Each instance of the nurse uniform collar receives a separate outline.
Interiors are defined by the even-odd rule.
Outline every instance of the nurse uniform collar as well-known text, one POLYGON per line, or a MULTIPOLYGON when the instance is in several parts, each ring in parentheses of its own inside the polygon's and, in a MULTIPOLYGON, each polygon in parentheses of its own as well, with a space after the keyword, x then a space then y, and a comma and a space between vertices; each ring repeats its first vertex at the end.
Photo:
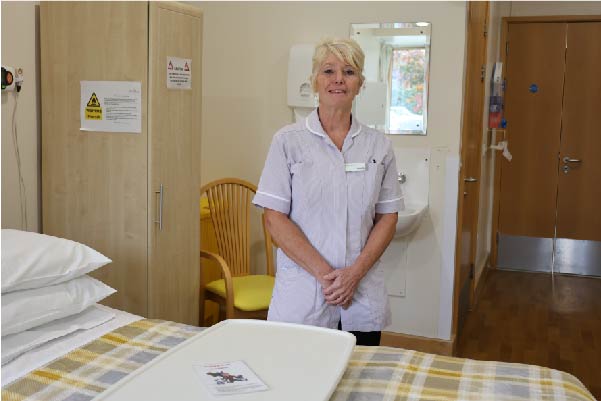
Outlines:
MULTIPOLYGON (((305 125, 308 131, 316 135, 323 137, 327 137, 327 133, 324 131, 318 116, 317 107, 308 115, 305 121, 305 125)), ((351 126, 349 132, 352 138, 356 137, 362 130, 362 126, 360 122, 351 114, 351 126)))

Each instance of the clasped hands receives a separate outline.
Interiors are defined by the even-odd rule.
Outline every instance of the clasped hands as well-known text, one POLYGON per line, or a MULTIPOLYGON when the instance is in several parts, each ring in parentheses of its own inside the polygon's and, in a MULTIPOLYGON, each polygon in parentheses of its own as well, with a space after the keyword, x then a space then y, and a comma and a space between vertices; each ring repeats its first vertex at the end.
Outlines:
POLYGON ((352 266, 344 268, 336 269, 323 276, 320 281, 322 285, 322 292, 327 303, 331 305, 337 305, 342 306, 343 309, 347 309, 351 305, 354 293, 362 277, 358 270, 352 266))

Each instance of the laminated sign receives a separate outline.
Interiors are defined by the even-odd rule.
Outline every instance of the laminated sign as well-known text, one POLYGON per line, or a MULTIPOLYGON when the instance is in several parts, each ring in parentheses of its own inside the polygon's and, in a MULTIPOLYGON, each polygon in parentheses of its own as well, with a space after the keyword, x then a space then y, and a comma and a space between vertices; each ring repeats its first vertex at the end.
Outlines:
POLYGON ((171 57, 167 56, 167 88, 172 89, 191 89, 191 59, 187 59, 175 57, 171 57))
POLYGON ((81 81, 80 113, 81 131, 141 133, 142 101, 141 82, 119 81, 81 81))

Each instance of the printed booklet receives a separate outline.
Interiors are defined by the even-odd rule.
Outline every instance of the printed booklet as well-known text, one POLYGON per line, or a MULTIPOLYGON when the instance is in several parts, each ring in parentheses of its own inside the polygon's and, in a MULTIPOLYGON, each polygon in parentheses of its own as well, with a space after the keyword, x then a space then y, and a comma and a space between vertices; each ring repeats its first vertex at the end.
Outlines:
POLYGON ((234 361, 233 362, 194 364, 193 366, 206 389, 213 395, 230 395, 265 391, 270 388, 257 377, 255 373, 242 361, 234 361))

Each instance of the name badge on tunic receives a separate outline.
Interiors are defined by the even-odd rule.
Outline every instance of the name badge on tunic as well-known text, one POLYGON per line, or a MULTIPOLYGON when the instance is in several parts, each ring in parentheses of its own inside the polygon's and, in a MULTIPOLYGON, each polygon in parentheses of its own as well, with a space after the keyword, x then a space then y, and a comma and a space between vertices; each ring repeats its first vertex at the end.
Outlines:
POLYGON ((345 163, 345 171, 348 172, 356 172, 365 171, 366 169, 366 163, 345 163))

